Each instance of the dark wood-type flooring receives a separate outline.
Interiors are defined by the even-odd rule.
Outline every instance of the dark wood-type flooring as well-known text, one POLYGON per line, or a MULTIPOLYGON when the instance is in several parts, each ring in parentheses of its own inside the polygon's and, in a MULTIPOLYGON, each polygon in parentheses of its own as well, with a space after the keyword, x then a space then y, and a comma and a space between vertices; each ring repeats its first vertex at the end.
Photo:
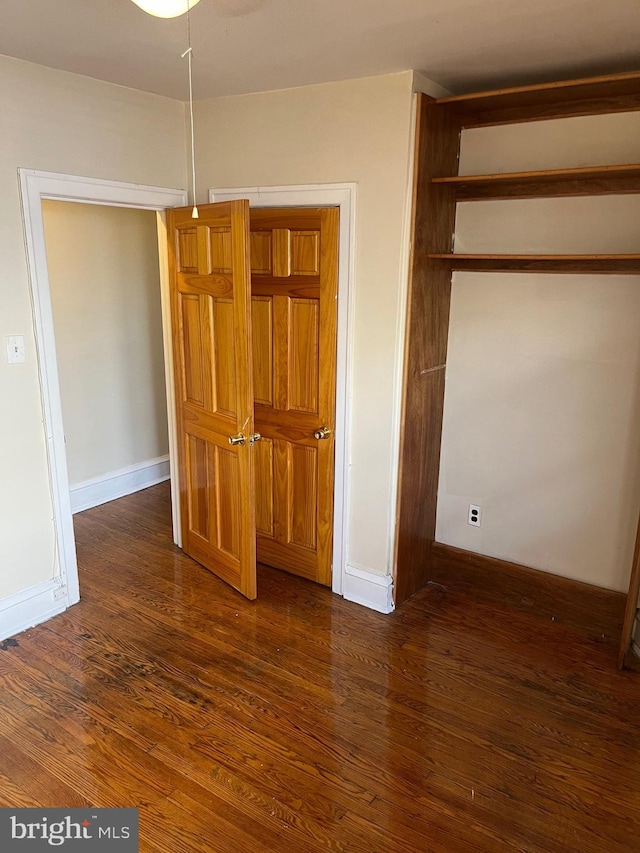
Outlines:
POLYGON ((430 585, 390 616, 375 614, 304 580, 261 567, 257 602, 247 602, 174 548, 170 541, 168 489, 165 484, 76 516, 82 602, 44 625, 26 632, 0 652, 0 806, 139 806, 143 851, 234 853, 315 853, 319 851, 441 853, 628 853, 640 849, 640 675, 615 670, 615 645, 543 617, 444 586, 430 585))

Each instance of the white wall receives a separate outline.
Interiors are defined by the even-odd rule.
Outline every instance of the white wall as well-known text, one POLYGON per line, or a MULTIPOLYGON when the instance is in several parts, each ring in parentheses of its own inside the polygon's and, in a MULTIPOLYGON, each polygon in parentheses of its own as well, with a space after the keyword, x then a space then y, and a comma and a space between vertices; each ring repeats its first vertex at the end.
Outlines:
POLYGON ((3 131, 0 152, 0 387, 3 415, 0 424, 0 599, 53 578, 57 572, 45 441, 20 206, 17 169, 21 167, 153 185, 178 187, 186 185, 186 165, 183 104, 170 100, 0 56, 0 125, 3 131), (26 364, 9 367, 4 356, 4 335, 25 334, 26 364))
POLYGON ((156 213, 149 211, 51 201, 43 201, 43 212, 69 477, 71 486, 168 454, 168 441, 156 213))
MULTIPOLYGON (((627 588, 640 500, 640 283, 637 276, 621 276, 457 273, 453 285, 437 531, 438 541, 621 591, 627 588), (468 503, 484 507, 480 530, 466 524, 468 503)), ((640 196, 613 197, 479 202, 459 205, 455 249, 460 252, 637 252, 640 245, 640 196)), ((640 158, 640 113, 627 113, 464 131, 460 173, 467 174, 632 162, 640 158)))
POLYGON ((394 520, 391 497, 396 485, 397 443, 395 425, 406 278, 407 243, 404 225, 409 177, 413 74, 406 73, 262 94, 214 99, 196 104, 197 160, 200 200, 206 200, 207 188, 357 182, 357 240, 355 298, 350 487, 351 491, 348 562, 353 566, 380 574, 389 573, 392 556, 391 544, 394 520))

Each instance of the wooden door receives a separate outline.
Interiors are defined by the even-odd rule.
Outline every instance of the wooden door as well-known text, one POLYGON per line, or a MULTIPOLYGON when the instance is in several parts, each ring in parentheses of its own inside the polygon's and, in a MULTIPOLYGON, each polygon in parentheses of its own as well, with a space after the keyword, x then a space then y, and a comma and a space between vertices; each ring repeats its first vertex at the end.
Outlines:
POLYGON ((251 438, 254 431, 250 318, 249 211, 247 200, 200 206, 200 219, 191 219, 191 207, 168 211, 168 236, 179 457, 179 474, 183 545, 185 552, 252 600, 256 595, 255 504, 251 438), (245 436, 244 443, 230 444, 230 437, 239 442, 238 434, 245 436))
POLYGON ((263 436, 255 448, 257 552, 259 561, 330 586, 332 573, 336 347, 339 209, 302 209, 252 209, 250 215, 252 323, 256 431, 263 436))

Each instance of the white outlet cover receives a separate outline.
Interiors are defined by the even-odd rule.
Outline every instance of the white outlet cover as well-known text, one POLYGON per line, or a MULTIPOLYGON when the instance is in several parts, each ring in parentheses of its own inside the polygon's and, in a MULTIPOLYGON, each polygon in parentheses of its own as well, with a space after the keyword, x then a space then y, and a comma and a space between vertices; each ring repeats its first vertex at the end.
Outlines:
POLYGON ((482 516, 482 506, 470 504, 468 511, 468 524, 472 526, 479 527, 481 526, 482 516))
POLYGON ((7 358, 8 364, 17 364, 24 363, 25 361, 24 336, 20 335, 6 336, 7 358))

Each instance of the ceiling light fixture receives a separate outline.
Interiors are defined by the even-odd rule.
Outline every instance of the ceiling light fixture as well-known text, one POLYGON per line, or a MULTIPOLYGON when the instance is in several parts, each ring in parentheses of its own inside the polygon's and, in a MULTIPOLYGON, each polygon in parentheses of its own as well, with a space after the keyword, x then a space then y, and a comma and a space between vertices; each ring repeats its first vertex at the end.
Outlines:
POLYGON ((154 16, 164 18, 172 18, 180 16, 186 13, 197 4, 200 0, 133 0, 133 2, 146 12, 154 16))

